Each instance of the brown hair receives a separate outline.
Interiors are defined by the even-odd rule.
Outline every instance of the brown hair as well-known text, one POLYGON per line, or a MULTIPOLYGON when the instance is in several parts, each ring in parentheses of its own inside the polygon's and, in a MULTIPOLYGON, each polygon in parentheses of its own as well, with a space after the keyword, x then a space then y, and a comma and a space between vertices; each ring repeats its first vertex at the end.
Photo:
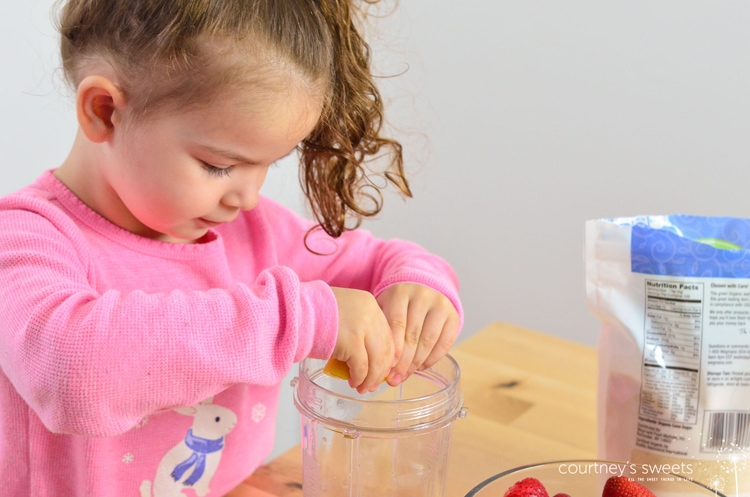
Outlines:
MULTIPOLYGON (((279 60, 292 63, 316 91, 324 92, 324 104, 321 117, 313 131, 300 145, 301 163, 300 181, 318 224, 330 235, 336 237, 346 230, 358 227, 363 218, 377 214, 382 208, 382 189, 391 182, 406 196, 412 196, 404 173, 401 144, 381 135, 383 120, 383 103, 371 73, 370 49, 356 27, 358 9, 347 0, 63 0, 59 20, 63 69, 69 82, 76 87, 81 70, 91 60, 104 60, 111 66, 129 100, 133 119, 141 119, 157 109, 177 110, 206 103, 233 83, 257 83, 243 66, 243 55, 250 53, 269 68, 277 67, 279 60), (384 171, 373 171, 369 166, 382 156, 388 158, 384 171), (378 185, 373 179, 379 176, 386 178, 386 185, 378 185), (351 217, 355 222, 346 226, 351 217)), ((372 5, 378 0, 360 0, 372 5)))

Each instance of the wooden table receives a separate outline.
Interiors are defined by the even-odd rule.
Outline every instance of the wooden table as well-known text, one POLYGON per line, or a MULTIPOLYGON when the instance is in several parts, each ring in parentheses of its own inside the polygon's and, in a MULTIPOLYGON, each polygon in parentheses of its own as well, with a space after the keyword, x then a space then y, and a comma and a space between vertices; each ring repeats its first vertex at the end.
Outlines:
MULTIPOLYGON (((455 420, 447 479, 447 497, 462 497, 479 482, 496 473, 519 465, 550 460, 596 458, 596 356, 594 348, 498 321, 458 344, 451 353, 461 367, 461 387, 465 395, 464 404, 469 410, 467 418, 455 420)), ((302 497, 301 454, 298 445, 260 468, 226 497, 302 497)))

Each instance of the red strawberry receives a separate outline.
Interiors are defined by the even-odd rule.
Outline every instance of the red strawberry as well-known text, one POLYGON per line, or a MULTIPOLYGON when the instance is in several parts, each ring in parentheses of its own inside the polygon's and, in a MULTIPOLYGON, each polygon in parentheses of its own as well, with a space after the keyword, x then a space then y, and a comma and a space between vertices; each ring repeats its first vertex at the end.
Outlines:
POLYGON ((549 497, 549 495, 540 481, 534 478, 529 477, 516 482, 508 489, 504 495, 504 497, 549 497))
POLYGON ((656 497, 653 493, 638 483, 623 476, 614 476, 609 478, 605 484, 602 494, 602 497, 656 497))
POLYGON ((563 493, 559 493, 557 494, 556 494, 552 497, 571 497, 567 494, 563 493))

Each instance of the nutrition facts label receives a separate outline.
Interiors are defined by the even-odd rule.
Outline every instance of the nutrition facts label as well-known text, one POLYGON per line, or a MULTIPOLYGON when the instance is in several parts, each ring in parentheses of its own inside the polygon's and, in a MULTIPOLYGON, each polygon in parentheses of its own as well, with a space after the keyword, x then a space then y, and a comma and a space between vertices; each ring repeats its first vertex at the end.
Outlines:
POLYGON ((640 409, 640 415, 653 419, 689 424, 695 424, 697 420, 698 400, 700 385, 700 371, 704 288, 704 283, 690 283, 659 280, 645 280, 645 298, 644 349, 640 409))

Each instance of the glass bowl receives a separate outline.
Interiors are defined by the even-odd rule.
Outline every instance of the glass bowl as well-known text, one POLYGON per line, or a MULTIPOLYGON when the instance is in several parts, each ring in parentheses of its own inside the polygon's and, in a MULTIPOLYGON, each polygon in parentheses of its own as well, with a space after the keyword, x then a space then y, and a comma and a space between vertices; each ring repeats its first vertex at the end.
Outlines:
POLYGON ((571 497, 600 497, 606 480, 613 476, 624 476, 647 488, 657 497, 727 497, 722 493, 689 478, 662 471, 664 468, 633 463, 597 460, 566 460, 527 465, 504 471, 485 480, 472 489, 465 497, 503 497, 508 489, 516 482, 529 477, 536 478, 544 485, 550 497, 560 493, 567 494, 571 497))

